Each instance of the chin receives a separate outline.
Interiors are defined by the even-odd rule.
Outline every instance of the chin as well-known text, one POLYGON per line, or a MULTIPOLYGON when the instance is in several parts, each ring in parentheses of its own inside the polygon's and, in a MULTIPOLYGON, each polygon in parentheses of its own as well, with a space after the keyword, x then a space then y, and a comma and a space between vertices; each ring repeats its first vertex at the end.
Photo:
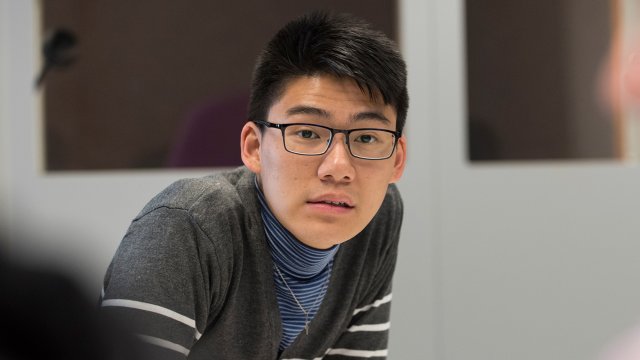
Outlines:
POLYGON ((323 230, 315 234, 310 234, 307 230, 305 236, 296 236, 297 239, 306 245, 314 248, 321 249, 327 249, 335 245, 343 243, 347 241, 353 237, 347 238, 343 236, 335 236, 336 233, 324 228, 323 230))
POLYGON ((360 232, 344 234, 337 236, 335 236, 336 233, 326 228, 321 231, 319 236, 309 237, 313 240, 307 241, 301 241, 304 243, 312 247, 320 249, 327 249, 335 245, 341 244, 350 240, 354 238, 360 232))

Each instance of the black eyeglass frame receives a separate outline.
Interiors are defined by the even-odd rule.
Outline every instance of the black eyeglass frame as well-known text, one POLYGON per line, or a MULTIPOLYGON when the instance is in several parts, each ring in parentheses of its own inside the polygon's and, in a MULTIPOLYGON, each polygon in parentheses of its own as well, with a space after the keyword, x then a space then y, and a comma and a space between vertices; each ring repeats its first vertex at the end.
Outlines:
POLYGON ((283 146, 286 151, 295 154, 305 156, 317 156, 324 155, 329 149, 336 133, 341 133, 345 135, 346 144, 349 151, 350 155, 356 158, 367 160, 385 160, 390 158, 396 150, 397 144, 402 134, 400 131, 395 131, 386 129, 374 128, 339 129, 329 127, 322 125, 306 123, 296 123, 280 124, 267 121, 253 120, 249 120, 256 124, 281 130, 283 146), (285 140, 285 130, 288 126, 301 125, 321 127, 330 131, 330 137, 326 148, 322 153, 314 154, 306 154, 292 151, 287 148, 285 140), (388 156, 381 158, 376 158, 364 157, 353 154, 349 140, 350 133, 357 131, 361 131, 364 130, 373 130, 386 132, 394 135, 394 140, 393 147, 388 156))

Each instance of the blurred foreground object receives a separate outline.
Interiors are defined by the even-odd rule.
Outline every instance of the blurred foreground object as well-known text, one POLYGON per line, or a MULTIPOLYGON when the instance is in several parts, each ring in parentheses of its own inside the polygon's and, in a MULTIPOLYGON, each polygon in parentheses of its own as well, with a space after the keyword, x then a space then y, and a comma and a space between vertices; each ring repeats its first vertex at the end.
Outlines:
POLYGON ((630 161, 640 161, 640 8, 637 1, 623 0, 611 0, 613 30, 610 47, 603 64, 600 72, 598 88, 599 97, 605 108, 613 113, 616 141, 616 154, 619 159, 630 161))
POLYGON ((607 350, 601 360, 640 360, 640 326, 631 331, 623 337, 619 339, 607 350))
POLYGON ((35 269, 11 262, 0 256, 0 325, 0 359, 20 360, 25 359, 57 359, 126 360, 141 359, 135 350, 134 343, 117 327, 103 319, 95 304, 87 298, 76 283, 60 272, 41 269, 35 269))

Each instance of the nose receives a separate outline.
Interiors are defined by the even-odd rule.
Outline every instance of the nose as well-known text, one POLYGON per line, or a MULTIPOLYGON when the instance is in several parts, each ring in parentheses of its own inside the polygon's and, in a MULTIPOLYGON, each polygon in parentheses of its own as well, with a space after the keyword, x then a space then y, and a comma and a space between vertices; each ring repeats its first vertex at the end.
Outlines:
POLYGON ((322 180, 340 183, 351 182, 355 177, 355 169, 352 162, 353 158, 350 153, 346 143, 345 134, 336 134, 333 139, 327 152, 323 155, 321 163, 318 169, 318 175, 322 180))

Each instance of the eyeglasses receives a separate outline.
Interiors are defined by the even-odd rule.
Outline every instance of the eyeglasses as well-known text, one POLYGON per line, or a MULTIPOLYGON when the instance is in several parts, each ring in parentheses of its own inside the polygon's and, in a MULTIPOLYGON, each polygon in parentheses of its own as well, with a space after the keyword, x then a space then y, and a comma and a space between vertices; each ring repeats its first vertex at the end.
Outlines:
POLYGON ((357 158, 369 160, 383 160, 392 156, 402 132, 383 129, 369 128, 363 128, 346 130, 336 129, 320 125, 301 123, 279 124, 263 121, 250 120, 257 124, 272 128, 281 129, 285 150, 291 153, 310 156, 322 155, 326 153, 329 148, 336 133, 344 134, 347 147, 351 155, 357 158))

